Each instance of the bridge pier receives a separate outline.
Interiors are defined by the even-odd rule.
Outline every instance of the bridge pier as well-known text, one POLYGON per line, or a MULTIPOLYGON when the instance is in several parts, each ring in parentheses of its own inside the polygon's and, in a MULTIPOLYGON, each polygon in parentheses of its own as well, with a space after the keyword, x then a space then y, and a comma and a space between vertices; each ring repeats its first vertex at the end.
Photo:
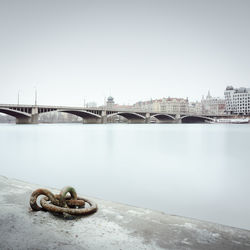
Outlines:
POLYGON ((37 107, 33 107, 31 111, 31 116, 29 117, 19 116, 21 117, 16 117, 16 124, 38 124, 38 118, 39 114, 38 113, 38 109, 37 107))
POLYGON ((103 110, 101 114, 101 122, 102 124, 106 124, 107 122, 107 117, 106 110, 103 110))
POLYGON ((146 113, 145 123, 147 124, 150 123, 150 113, 146 113))
POLYGON ((83 120, 83 124, 101 124, 102 123, 102 119, 100 118, 84 118, 83 120))
POLYGON ((182 122, 183 121, 179 118, 172 121, 174 122, 171 123, 177 124, 181 124, 182 122))
POLYGON ((183 122, 182 121, 180 114, 176 114, 175 118, 174 122, 175 120, 175 123, 179 124, 183 122))
POLYGON ((158 120, 157 123, 162 124, 168 124, 179 123, 175 121, 177 120, 170 119, 172 120, 168 119, 170 120, 165 119, 167 120, 158 120))
POLYGON ((145 120, 143 119, 128 119, 128 123, 131 124, 144 124, 145 122, 145 120))
POLYGON ((176 118, 173 123, 180 124, 182 123, 182 119, 180 118, 176 118))
POLYGON ((38 124, 38 114, 34 114, 36 115, 32 115, 31 117, 22 117, 16 118, 16 124, 38 124))

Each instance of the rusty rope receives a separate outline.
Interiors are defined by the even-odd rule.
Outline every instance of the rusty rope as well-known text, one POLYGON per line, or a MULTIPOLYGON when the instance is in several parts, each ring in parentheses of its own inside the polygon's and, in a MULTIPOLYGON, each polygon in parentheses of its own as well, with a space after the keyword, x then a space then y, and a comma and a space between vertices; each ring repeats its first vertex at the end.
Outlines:
POLYGON ((48 190, 46 189, 38 189, 34 191, 31 195, 30 200, 30 205, 33 210, 38 211, 42 210, 47 211, 49 211, 53 213, 68 214, 73 215, 85 215, 93 213, 97 211, 97 205, 93 202, 85 198, 78 197, 76 192, 74 188, 72 187, 67 186, 62 189, 59 195, 55 195, 48 190), (41 208, 37 203, 37 199, 40 195, 44 195, 46 197, 41 198, 40 200, 41 208), (88 206, 86 208, 85 206, 87 202, 88 206), (67 193, 71 193, 68 196, 67 193))

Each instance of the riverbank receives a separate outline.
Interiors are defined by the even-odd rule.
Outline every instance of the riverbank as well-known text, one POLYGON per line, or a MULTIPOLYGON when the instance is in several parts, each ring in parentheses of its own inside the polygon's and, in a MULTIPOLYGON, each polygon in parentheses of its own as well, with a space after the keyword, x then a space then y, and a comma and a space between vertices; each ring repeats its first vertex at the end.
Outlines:
MULTIPOLYGON (((34 212, 30 210, 29 203, 31 192, 38 188, 47 188, 0 176, 0 204, 1 208, 0 213, 0 249, 228 249, 250 249, 250 231, 182 217, 170 215, 163 213, 102 200, 90 198, 98 204, 98 212, 92 215, 74 220, 64 220, 54 216, 47 212, 34 212)), ((59 190, 48 188, 56 194, 59 190)), ((78 195, 86 197, 83 193, 78 195)))

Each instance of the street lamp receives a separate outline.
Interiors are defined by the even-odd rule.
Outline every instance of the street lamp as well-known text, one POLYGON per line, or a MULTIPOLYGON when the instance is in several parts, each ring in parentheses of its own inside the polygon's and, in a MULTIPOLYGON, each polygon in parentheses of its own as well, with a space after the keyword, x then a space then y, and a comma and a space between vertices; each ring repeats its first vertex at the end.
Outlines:
POLYGON ((37 88, 35 86, 35 106, 37 106, 37 88))
POLYGON ((19 103, 20 100, 20 90, 18 90, 18 99, 17 103, 19 106, 20 102, 19 103))

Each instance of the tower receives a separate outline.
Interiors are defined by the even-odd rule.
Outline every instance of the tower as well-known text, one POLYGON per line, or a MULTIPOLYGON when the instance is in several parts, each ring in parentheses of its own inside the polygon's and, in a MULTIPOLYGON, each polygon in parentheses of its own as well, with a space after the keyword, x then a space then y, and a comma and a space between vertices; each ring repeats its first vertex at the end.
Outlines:
POLYGON ((110 95, 107 99, 106 106, 107 104, 107 108, 113 108, 114 106, 114 98, 111 96, 110 95))

